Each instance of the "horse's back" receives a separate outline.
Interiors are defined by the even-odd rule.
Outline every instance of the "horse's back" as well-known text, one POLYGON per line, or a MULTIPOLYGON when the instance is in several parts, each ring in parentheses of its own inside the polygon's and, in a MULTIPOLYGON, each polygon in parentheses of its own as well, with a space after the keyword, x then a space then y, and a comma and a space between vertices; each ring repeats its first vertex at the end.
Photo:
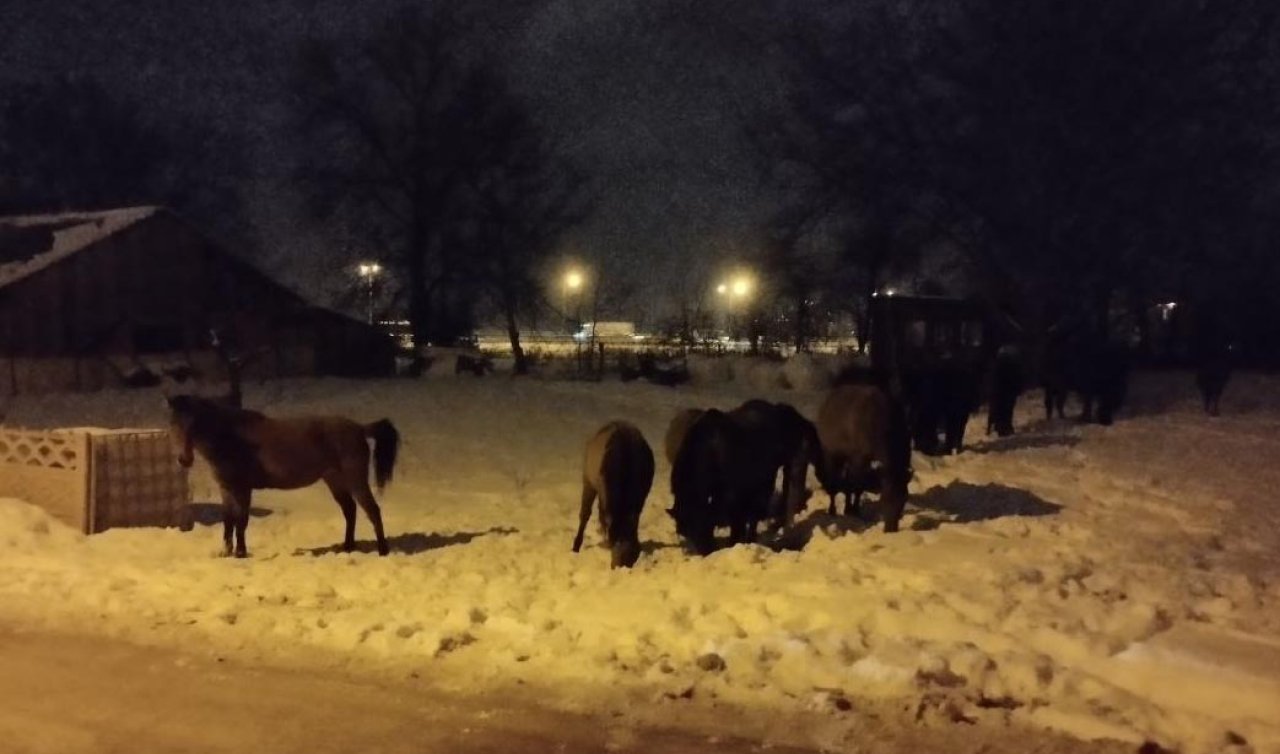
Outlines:
POLYGON ((652 485, 655 464, 652 451, 639 429, 627 422, 615 421, 606 425, 588 440, 584 462, 584 483, 600 495, 600 522, 612 544, 635 540, 639 517, 652 485))
POLYGON ((273 487, 288 488, 307 486, 321 480, 366 473, 369 460, 369 450, 363 425, 343 417, 326 416, 322 417, 299 417, 265 418, 244 429, 244 436, 256 446, 260 462, 273 487))
POLYGON ((670 423, 664 438, 664 449, 666 460, 673 465, 677 455, 691 427, 704 412, 703 410, 690 408, 678 412, 670 423))
POLYGON ((849 384, 833 388, 820 408, 816 425, 818 436, 823 448, 855 462, 869 461, 876 455, 883 438, 888 434, 891 406, 888 396, 878 387, 862 384, 849 384))

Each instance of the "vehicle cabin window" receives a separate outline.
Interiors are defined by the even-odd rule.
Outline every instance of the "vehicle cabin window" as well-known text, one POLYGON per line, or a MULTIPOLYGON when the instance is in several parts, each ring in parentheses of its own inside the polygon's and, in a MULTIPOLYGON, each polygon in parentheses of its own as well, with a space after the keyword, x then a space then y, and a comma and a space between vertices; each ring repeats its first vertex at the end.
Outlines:
POLYGON ((905 341, 910 347, 917 348, 922 348, 926 346, 928 329, 926 321, 920 320, 910 321, 906 326, 905 341))

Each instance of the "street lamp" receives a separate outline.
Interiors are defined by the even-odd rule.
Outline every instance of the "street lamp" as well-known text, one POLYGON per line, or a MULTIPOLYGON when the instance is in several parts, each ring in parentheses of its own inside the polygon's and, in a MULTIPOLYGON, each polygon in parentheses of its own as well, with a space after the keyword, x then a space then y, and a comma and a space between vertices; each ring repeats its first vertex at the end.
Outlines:
POLYGON ((563 278, 563 283, 566 308, 572 299, 574 310, 572 317, 571 327, 575 333, 580 326, 580 299, 578 295, 583 289, 585 282, 585 275, 580 269, 572 268, 567 271, 563 278))
POLYGON ((358 274, 364 283, 366 288, 367 296, 367 312, 368 322, 370 325, 374 324, 374 300, 375 286, 378 279, 382 272, 382 267, 379 263, 373 262, 362 262, 357 267, 358 274))

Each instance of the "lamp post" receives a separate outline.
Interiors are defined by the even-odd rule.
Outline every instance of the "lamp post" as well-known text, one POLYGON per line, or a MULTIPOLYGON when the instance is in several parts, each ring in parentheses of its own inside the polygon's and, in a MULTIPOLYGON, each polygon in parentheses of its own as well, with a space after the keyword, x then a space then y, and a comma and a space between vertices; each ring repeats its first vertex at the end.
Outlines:
POLYGON ((367 296, 367 310, 368 324, 374 325, 374 298, 376 282, 382 271, 381 265, 375 262, 363 262, 358 265, 357 270, 358 274, 365 285, 367 296))
POLYGON ((751 276, 745 272, 739 272, 730 279, 720 283, 716 286, 715 291, 724 304, 726 312, 726 323, 732 339, 735 325, 735 312, 744 306, 753 292, 754 282, 751 276))
POLYGON ((571 327, 575 333, 580 326, 580 306, 581 300, 579 295, 584 285, 585 277, 579 269, 570 269, 564 274, 563 283, 566 306, 572 301, 574 305, 574 312, 572 316, 571 327))

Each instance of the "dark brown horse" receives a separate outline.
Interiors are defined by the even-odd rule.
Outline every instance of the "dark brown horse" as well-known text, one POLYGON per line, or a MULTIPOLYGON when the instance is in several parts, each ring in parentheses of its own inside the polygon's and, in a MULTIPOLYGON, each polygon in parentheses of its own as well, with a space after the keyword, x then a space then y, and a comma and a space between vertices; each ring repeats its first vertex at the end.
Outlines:
POLYGON ((652 484, 654 472, 654 455, 640 431, 628 422, 614 421, 602 428, 588 441, 585 452, 582 495, 578 530, 573 542, 573 552, 580 550, 595 500, 599 498, 601 527, 611 551, 611 566, 630 568, 641 554, 638 536, 639 519, 652 484))
POLYGON ((856 513, 861 492, 878 488, 886 533, 897 531, 908 494, 908 484, 911 478, 911 440, 904 409, 882 389, 871 385, 844 385, 835 388, 829 393, 818 414, 817 431, 825 458, 818 468, 819 479, 830 496, 829 513, 834 514, 837 493, 845 493, 845 515, 856 513))
POLYGON ((323 480, 342 510, 346 524, 343 550, 354 549, 355 508, 358 503, 373 524, 380 556, 388 553, 380 510, 367 482, 370 454, 367 439, 374 439, 373 458, 376 484, 380 493, 392 477, 400 436, 390 421, 385 419, 365 426, 341 417, 270 418, 258 412, 225 405, 221 402, 189 395, 169 397, 171 435, 180 446, 179 464, 191 466, 196 451, 209 463, 223 496, 225 554, 232 555, 232 531, 235 535, 235 557, 246 557, 245 534, 253 489, 298 489, 323 480))

